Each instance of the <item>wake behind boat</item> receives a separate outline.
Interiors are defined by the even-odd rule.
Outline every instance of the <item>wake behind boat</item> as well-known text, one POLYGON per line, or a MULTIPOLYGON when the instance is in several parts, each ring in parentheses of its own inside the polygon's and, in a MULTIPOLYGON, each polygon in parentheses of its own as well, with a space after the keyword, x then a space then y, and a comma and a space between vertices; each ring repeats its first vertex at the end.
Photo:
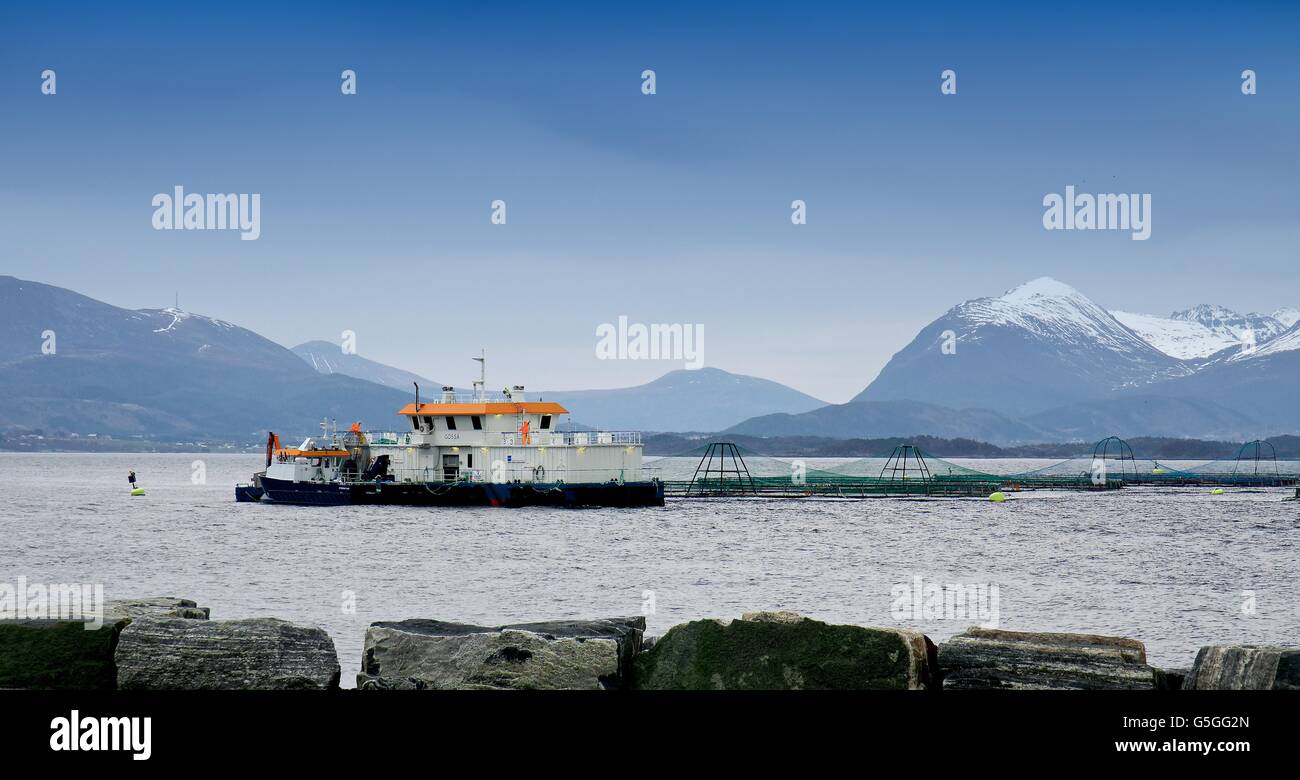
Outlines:
POLYGON ((568 411, 558 403, 526 400, 523 385, 489 397, 480 378, 469 396, 458 395, 452 387, 444 387, 437 401, 421 403, 417 384, 415 402, 397 411, 404 420, 403 431, 365 432, 358 423, 342 434, 323 421, 322 436, 307 438, 298 448, 283 448, 273 433, 267 439, 267 469, 254 475, 252 483, 236 486, 236 500, 315 505, 382 504, 441 506, 595 506, 618 507, 663 506, 663 483, 643 475, 641 434, 628 431, 558 431, 560 417, 568 411))

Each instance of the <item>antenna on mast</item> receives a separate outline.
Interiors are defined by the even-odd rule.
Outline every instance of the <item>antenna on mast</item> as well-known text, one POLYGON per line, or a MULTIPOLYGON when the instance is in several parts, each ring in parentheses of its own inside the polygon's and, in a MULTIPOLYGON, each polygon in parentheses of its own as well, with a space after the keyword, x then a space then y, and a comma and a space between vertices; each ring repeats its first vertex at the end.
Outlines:
POLYGON ((471 358, 480 363, 480 379, 474 383, 476 400, 481 401, 485 400, 486 360, 485 350, 481 348, 480 356, 471 358))

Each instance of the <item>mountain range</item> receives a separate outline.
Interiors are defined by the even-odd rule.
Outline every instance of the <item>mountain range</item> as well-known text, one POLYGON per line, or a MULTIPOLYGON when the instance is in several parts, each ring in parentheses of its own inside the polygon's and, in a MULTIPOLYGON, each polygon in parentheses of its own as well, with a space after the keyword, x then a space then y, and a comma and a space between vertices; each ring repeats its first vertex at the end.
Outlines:
MULTIPOLYGON (((922 329, 850 403, 832 405, 773 381, 710 368, 672 371, 645 385, 617 389, 530 391, 529 397, 563 402, 577 425, 652 431, 724 431, 735 436, 813 436, 841 438, 927 435, 1005 443, 1094 439, 1109 435, 1245 439, 1300 431, 1300 409, 1293 399, 1300 374, 1300 310, 1244 315, 1208 303, 1163 316, 1105 310, 1075 288, 1041 277, 999 296, 962 302, 922 329)), ((384 426, 411 396, 413 381, 435 393, 442 383, 314 341, 288 349, 234 324, 177 309, 125 310, 61 288, 0 276, 0 431, 41 429, 169 436, 254 437, 269 429, 310 434, 323 416, 384 426)))
MULTIPOLYGON (((825 402, 776 382, 707 367, 693 370, 677 369, 643 385, 611 389, 528 391, 528 398, 560 402, 569 410, 571 419, 581 427, 624 430, 717 431, 753 416, 780 411, 801 412, 825 406, 825 402)), ((294 347, 293 351, 321 374, 341 374, 412 392, 412 382, 417 382, 430 393, 442 387, 441 383, 352 354, 343 354, 339 346, 325 341, 312 341, 294 347)))
POLYGON ((779 412, 805 412, 826 406, 825 402, 774 381, 727 372, 716 368, 704 367, 692 370, 678 369, 646 384, 634 387, 604 390, 545 391, 537 396, 559 402, 570 410, 572 419, 597 427, 629 430, 718 431, 755 416, 779 412), (671 421, 672 428, 664 428, 664 421, 671 421))
POLYGON ((876 379, 853 400, 860 403, 911 400, 961 410, 992 411, 1060 437, 1090 437, 1119 432, 1130 435, 1251 438, 1300 430, 1300 407, 1293 399, 1300 376, 1300 312, 1287 308, 1270 315, 1240 315, 1220 307, 1201 305, 1164 318, 1107 311, 1079 291, 1046 276, 1017 287, 998 297, 977 299, 957 305, 926 327, 889 361, 876 379))
MULTIPOLYGON (((255 438, 270 430, 298 435, 314 433, 323 416, 381 427, 396 423, 395 411, 411 400, 415 381, 432 397, 442 383, 350 353, 327 341, 311 341, 288 349, 238 325, 176 309, 133 310, 116 307, 58 287, 0 275, 0 418, 0 431, 33 430, 134 435, 255 438)), ((753 416, 779 411, 803 412, 825 403, 773 381, 706 368, 673 371, 645 385, 617 389, 530 392, 529 397, 560 401, 570 409, 572 424, 613 429, 717 431, 753 416)))
POLYGON ((272 429, 310 432, 324 415, 346 419, 391 412, 406 400, 403 393, 346 376, 320 376, 288 349, 231 323, 173 309, 130 310, 112 306, 66 289, 0 276, 0 416, 0 429, 38 429, 119 434, 191 435, 204 437, 247 436, 272 429))

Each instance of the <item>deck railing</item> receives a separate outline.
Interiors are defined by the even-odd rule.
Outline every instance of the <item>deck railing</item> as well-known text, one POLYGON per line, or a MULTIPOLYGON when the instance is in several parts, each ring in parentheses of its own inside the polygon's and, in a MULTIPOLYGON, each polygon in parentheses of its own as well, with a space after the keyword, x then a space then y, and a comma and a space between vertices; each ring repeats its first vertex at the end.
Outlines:
MULTIPOLYGON (((642 444, 642 434, 638 431, 546 431, 530 431, 527 435, 527 446, 626 446, 642 444)), ((455 432, 464 437, 454 440, 444 439, 437 442, 437 446, 525 446, 525 435, 517 431, 477 431, 473 429, 455 432)), ((387 432, 366 432, 366 441, 372 445, 413 446, 417 434, 387 432)), ((343 441, 338 446, 346 446, 343 441)))
POLYGON ((661 477, 658 468, 634 468, 622 469, 612 468, 590 469, 559 468, 538 470, 533 465, 506 464, 506 468, 496 471, 490 468, 460 468, 449 471, 434 467, 418 469, 389 469, 388 475, 397 483, 501 482, 578 483, 633 480, 640 481, 661 477))

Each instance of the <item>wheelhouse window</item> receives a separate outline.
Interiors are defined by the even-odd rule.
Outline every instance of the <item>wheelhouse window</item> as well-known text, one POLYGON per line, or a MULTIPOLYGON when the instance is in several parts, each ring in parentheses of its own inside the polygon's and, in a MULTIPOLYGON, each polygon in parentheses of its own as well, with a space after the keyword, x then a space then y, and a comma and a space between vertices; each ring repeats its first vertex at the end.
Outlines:
POLYGON ((414 415, 410 418, 413 430, 420 431, 420 418, 414 415))
POLYGON ((445 416, 447 430, 452 431, 456 430, 456 425, 454 416, 445 416))
POLYGON ((546 430, 550 428, 551 420, 552 419, 551 415, 541 415, 540 427, 542 430, 546 430))
POLYGON ((426 416, 423 418, 426 429, 431 432, 434 428, 433 416, 426 416))
POLYGON ((482 421, 481 416, 475 415, 470 418, 474 430, 482 430, 482 421))

